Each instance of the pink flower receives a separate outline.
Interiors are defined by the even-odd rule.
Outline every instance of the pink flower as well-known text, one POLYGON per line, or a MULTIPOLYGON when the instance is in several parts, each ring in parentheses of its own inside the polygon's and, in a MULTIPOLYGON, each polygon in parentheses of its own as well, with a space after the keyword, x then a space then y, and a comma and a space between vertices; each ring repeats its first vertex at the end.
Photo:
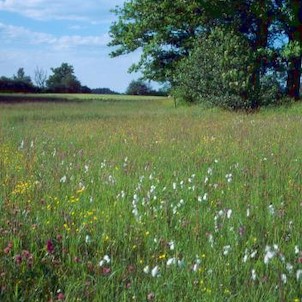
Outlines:
POLYGON ((63 301, 65 298, 64 294, 60 292, 57 297, 57 298, 59 301, 63 301))
POLYGON ((51 240, 48 240, 47 242, 46 249, 49 254, 52 254, 54 251, 54 246, 51 240))
POLYGON ((111 273, 111 269, 108 267, 103 267, 102 270, 102 274, 105 276, 111 273))

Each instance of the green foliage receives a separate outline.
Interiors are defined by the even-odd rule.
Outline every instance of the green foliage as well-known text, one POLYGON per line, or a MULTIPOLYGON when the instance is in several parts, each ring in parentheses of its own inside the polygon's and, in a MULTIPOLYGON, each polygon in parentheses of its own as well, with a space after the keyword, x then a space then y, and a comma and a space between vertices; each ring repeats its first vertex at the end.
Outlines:
POLYGON ((283 103, 287 103, 287 100, 283 99, 283 95, 281 87, 277 77, 276 74, 270 74, 272 75, 267 75, 261 78, 260 95, 261 105, 264 106, 275 105, 279 105, 283 103))
POLYGON ((181 63, 175 77, 175 86, 174 93, 176 97, 189 102, 205 102, 226 108, 233 109, 248 108, 252 105, 249 99, 251 91, 250 89, 251 65, 253 58, 252 53, 247 43, 233 31, 227 31, 221 28, 215 28, 209 35, 198 42, 195 48, 187 59, 184 59, 181 63))
POLYGON ((129 69, 132 71, 142 70, 144 77, 151 80, 164 81, 171 80, 177 63, 182 58, 187 55, 194 42, 194 38, 197 34, 200 26, 202 23, 203 15, 199 9, 198 1, 194 1, 166 0, 162 1, 144 0, 136 0, 132 1, 125 1, 122 7, 113 10, 118 17, 118 21, 114 22, 110 29, 110 33, 112 40, 109 45, 115 47, 110 56, 114 57, 141 49, 142 53, 140 61, 129 69))
POLYGON ((22 82, 28 84, 28 85, 32 85, 32 81, 30 77, 25 74, 24 68, 19 68, 16 75, 13 76, 13 80, 18 82, 22 82))
MULTIPOLYGON (((274 72, 279 72, 285 63, 289 66, 288 70, 287 91, 290 97, 299 98, 299 93, 301 70, 301 63, 302 25, 301 21, 302 7, 302 2, 295 0, 291 1, 255 0, 251 1, 241 0, 223 0, 219 1, 197 0, 192 1, 172 0, 157 1, 147 0, 129 0, 124 2, 123 6, 114 10, 119 20, 114 22, 110 30, 112 40, 109 45, 115 47, 111 54, 114 57, 141 49, 142 54, 139 62, 131 67, 130 71, 141 70, 146 79, 161 81, 170 81, 172 84, 179 62, 188 56, 194 48, 197 40, 217 26, 228 28, 231 23, 237 37, 242 37, 252 50, 255 56, 248 64, 251 68, 252 77, 249 82, 249 88, 252 99, 252 108, 260 105, 260 88, 261 76, 267 74, 270 68, 274 68, 274 72), (281 37, 285 45, 281 56, 275 41, 281 37), (285 36, 290 42, 286 45, 285 36)), ((225 98, 231 99, 234 95, 228 93, 225 98)), ((237 73, 241 73, 234 64, 233 69, 237 73)), ((229 87, 233 90, 241 90, 235 87, 229 87)), ((210 60, 215 61, 218 59, 214 56, 210 60)), ((233 80, 231 75, 230 82, 237 83, 233 80)), ((213 90, 212 95, 217 94, 213 90)), ((229 99, 226 103, 230 105, 229 99)))
POLYGON ((72 93, 81 92, 81 84, 74 74, 74 70, 73 66, 66 63, 62 63, 60 67, 54 68, 50 68, 53 73, 48 79, 46 82, 47 86, 47 88, 52 92, 65 93, 72 93))
POLYGON ((5 76, 0 77, 0 91, 3 92, 35 92, 38 90, 37 89, 33 84, 30 77, 25 74, 24 68, 19 68, 16 75, 15 74, 12 78, 4 77, 5 76))
POLYGON ((150 86, 142 80, 133 80, 129 85, 126 90, 126 94, 129 95, 150 95, 152 90, 150 86))

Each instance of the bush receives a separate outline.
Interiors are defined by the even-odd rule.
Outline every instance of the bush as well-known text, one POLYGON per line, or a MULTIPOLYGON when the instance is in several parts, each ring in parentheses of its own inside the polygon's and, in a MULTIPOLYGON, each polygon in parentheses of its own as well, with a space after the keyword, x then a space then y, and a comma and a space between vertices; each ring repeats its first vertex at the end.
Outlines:
POLYGON ((280 84, 278 81, 277 76, 274 74, 270 75, 267 75, 261 78, 260 95, 260 100, 261 106, 278 105, 284 101, 282 101, 283 93, 280 84))
POLYGON ((249 46, 242 37, 230 30, 215 28, 209 35, 198 41, 194 49, 190 55, 179 64, 175 79, 174 91, 173 93, 176 98, 184 100, 188 102, 208 103, 230 109, 246 109, 251 107, 250 95, 251 93, 250 84, 253 56, 249 46))

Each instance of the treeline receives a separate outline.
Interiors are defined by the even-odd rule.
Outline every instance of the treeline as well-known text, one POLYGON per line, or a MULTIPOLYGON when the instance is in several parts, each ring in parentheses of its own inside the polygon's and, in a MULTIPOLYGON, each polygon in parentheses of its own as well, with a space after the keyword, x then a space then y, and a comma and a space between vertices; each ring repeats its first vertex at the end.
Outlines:
MULTIPOLYGON (((16 74, 10 78, 4 76, 0 77, 0 92, 12 92, 35 93, 82 93, 105 94, 120 94, 108 88, 96 88, 92 89, 82 85, 75 75, 73 66, 63 62, 60 67, 50 69, 52 73, 49 77, 46 70, 37 67, 34 72, 34 83, 31 78, 31 77, 25 74, 24 68, 19 68, 16 74)), ((136 95, 166 95, 167 93, 165 89, 155 90, 147 83, 141 80, 139 80, 130 82, 125 94, 136 95)))
POLYGON ((233 109, 242 108, 253 109, 270 104, 279 104, 281 98, 285 96, 292 100, 299 100, 301 92, 302 30, 302 0, 222 0, 218 1, 198 0, 187 1, 179 0, 156 1, 146 0, 142 6, 140 0, 126 0, 123 5, 115 10, 118 20, 111 26, 110 33, 112 39, 109 45, 115 47, 110 56, 115 57, 140 49, 142 53, 140 61, 131 67, 131 71, 141 70, 145 78, 151 80, 170 83, 175 96, 188 102, 207 102, 224 107, 233 109))
POLYGON ((19 68, 16 74, 9 78, 4 76, 0 77, 0 92, 12 92, 35 93, 85 93, 108 94, 118 94, 118 93, 108 88, 98 88, 92 89, 86 86, 83 86, 77 78, 74 73, 74 69, 72 65, 66 63, 62 63, 59 67, 55 68, 51 68, 52 75, 48 76, 47 71, 38 67, 34 70, 34 83, 31 78, 31 77, 25 74, 24 68, 19 68))

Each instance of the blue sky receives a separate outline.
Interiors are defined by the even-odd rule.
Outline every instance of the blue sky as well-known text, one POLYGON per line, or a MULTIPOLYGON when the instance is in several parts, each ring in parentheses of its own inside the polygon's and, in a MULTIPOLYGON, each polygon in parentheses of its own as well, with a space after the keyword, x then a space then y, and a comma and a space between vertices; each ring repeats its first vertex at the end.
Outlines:
POLYGON ((37 66, 46 70, 51 75, 50 67, 57 67, 66 62, 74 66, 75 73, 82 84, 92 88, 107 87, 120 92, 124 92, 130 81, 139 77, 139 74, 128 74, 127 71, 131 64, 138 60, 140 54, 136 53, 113 59, 109 57, 110 49, 106 46, 110 39, 108 33, 110 25, 116 18, 110 11, 114 6, 123 4, 124 0, 12 0, 0 0, 0 76, 11 76, 16 73, 19 67, 23 67, 26 73, 34 79, 34 71, 37 66))

